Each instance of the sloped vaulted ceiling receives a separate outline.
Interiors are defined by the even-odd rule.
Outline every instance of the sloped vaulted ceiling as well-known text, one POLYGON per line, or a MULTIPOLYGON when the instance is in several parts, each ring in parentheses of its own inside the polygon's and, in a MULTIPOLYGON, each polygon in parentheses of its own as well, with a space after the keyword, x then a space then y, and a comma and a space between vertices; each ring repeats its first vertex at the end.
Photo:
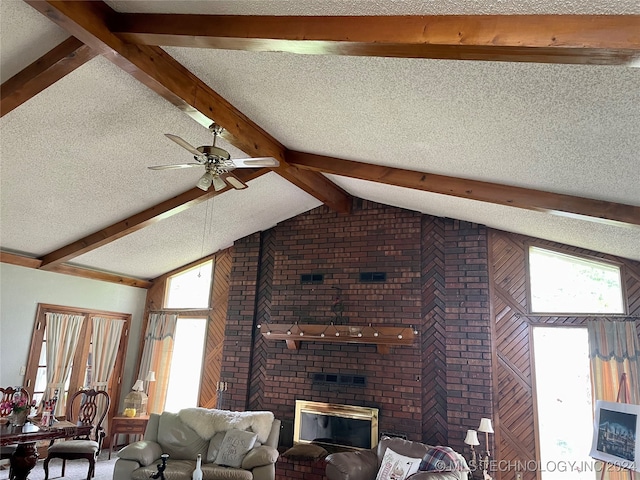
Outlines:
POLYGON ((85 2, 4 0, 0 5, 2 100, 1 136, 2 200, 0 243, 4 261, 27 262, 37 268, 83 272, 101 270, 104 279, 145 286, 145 281, 231 244, 237 238, 269 227, 323 203, 346 216, 352 195, 439 216, 445 216, 640 260, 640 195, 637 188, 640 141, 640 46, 640 6, 635 2, 591 2, 587 5, 551 2, 359 2, 145 1, 85 2), (278 169, 236 169, 250 188, 216 195, 194 188, 200 169, 150 171, 146 166, 190 161, 189 153, 165 138, 163 133, 175 133, 195 146, 212 144, 207 127, 213 119, 224 127, 226 137, 219 143, 235 158, 272 155, 282 163, 278 169))

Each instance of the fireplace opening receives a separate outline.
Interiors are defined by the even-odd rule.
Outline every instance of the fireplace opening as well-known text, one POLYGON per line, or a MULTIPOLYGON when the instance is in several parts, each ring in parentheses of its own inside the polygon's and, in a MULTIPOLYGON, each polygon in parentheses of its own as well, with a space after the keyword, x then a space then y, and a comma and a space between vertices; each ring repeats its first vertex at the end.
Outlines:
POLYGON ((349 405, 333 404, 300 400, 296 400, 296 407, 294 425, 294 443, 313 443, 357 449, 367 449, 375 447, 378 442, 378 408, 373 408, 349 405))

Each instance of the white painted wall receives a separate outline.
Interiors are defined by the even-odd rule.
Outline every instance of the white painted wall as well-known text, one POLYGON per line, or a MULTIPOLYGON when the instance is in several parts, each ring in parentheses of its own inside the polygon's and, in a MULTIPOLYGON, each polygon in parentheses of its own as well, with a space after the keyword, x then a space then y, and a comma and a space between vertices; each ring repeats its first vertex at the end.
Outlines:
POLYGON ((10 386, 23 384, 23 378, 20 374, 20 367, 26 366, 37 307, 38 303, 43 303, 127 313, 132 315, 131 328, 126 354, 124 377, 119 406, 133 383, 133 373, 137 360, 143 314, 147 291, 144 289, 27 268, 8 264, 0 263, 0 385, 10 386))

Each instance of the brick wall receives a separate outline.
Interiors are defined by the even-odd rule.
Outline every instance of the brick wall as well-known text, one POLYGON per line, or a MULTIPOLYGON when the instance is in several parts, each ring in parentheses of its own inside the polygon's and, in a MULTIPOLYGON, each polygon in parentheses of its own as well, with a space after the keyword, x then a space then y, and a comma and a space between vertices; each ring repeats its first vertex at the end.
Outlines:
MULTIPOLYGON (((363 201, 355 205, 351 215, 336 215, 321 207, 283 223, 275 229, 270 321, 276 323, 306 323, 368 325, 418 326, 420 322, 421 308, 420 263, 420 214, 363 201), (386 283, 361 283, 358 275, 363 272, 386 272, 386 283), (301 284, 300 275, 319 272, 325 276, 323 284, 301 284)), ((421 433, 421 356, 419 347, 396 348, 388 355, 378 354, 375 345, 301 343, 300 351, 288 350, 284 342, 266 341, 266 388, 263 407, 271 409, 283 419, 292 421, 296 399, 361 405, 380 408, 380 431, 400 433, 419 440, 421 433), (315 372, 323 372, 364 375, 367 381, 365 388, 314 385, 310 376, 315 372)))
POLYGON ((447 395, 446 319, 445 256, 445 220, 423 215, 422 222, 422 322, 421 326, 422 378, 422 442, 434 445, 447 444, 448 429, 447 395))
POLYGON ((227 319, 222 359, 221 378, 230 383, 222 407, 234 410, 245 410, 248 402, 252 362, 252 347, 254 332, 256 295, 258 279, 258 271, 260 263, 260 234, 253 234, 243 239, 234 246, 232 258, 232 266, 230 274, 227 319))
POLYGON ((490 416, 489 330, 486 228, 472 224, 425 216, 418 213, 357 199, 351 215, 339 215, 322 206, 278 225, 267 232, 242 239, 235 244, 230 284, 228 330, 224 351, 223 376, 231 382, 227 408, 272 410, 287 425, 293 421, 296 399, 360 405, 380 408, 379 431, 403 435, 411 439, 462 447, 462 438, 467 428, 474 428, 481 416, 490 416), (421 335, 412 347, 394 347, 389 354, 378 354, 375 345, 301 342, 299 350, 289 350, 283 341, 266 340, 255 326, 266 322, 404 326, 417 328, 421 335), (351 374, 366 376, 366 387, 314 385, 311 376, 315 372, 351 374), (386 272, 385 283, 362 283, 359 278, 360 272, 386 272), (323 274, 322 284, 301 284, 302 274, 323 274))
POLYGON ((447 388, 449 438, 449 445, 461 452, 463 451, 463 441, 467 428, 476 429, 482 417, 491 417, 492 404, 491 393, 491 350, 487 229, 483 226, 455 220, 445 220, 445 275, 446 309, 445 317, 446 331, 447 388))
POLYGON ((313 461, 309 460, 289 459, 281 456, 276 465, 276 479, 284 479, 325 480, 326 461, 322 460, 313 461))

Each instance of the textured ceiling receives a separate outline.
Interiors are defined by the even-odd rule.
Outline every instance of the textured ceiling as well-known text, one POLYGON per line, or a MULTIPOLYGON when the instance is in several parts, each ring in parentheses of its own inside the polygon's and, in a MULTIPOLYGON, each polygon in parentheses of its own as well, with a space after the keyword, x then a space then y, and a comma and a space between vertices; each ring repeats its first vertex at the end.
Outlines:
MULTIPOLYGON (((640 155, 640 68, 304 55, 166 47, 167 52, 289 149, 383 165, 488 181, 640 206, 638 163, 640 155)), ((190 161, 190 154, 163 136, 173 132, 195 146, 212 143, 207 130, 107 60, 98 56, 0 119, 1 202, 0 248, 39 257, 190 189, 201 175, 200 169, 150 171, 146 166, 190 161)), ((320 202, 274 173, 250 181, 248 190, 229 192, 72 260, 75 265, 149 279, 229 245, 235 240, 318 206, 320 202)), ((640 228, 617 227, 329 175, 331 180, 355 196, 426 213, 477 222, 493 227, 640 260, 640 228)), ((549 13, 640 13, 638 1, 574 2, 534 1, 530 2, 410 1, 403 2, 211 1, 109 1, 111 8, 124 12, 235 14, 339 15, 549 13)), ((67 33, 20 0, 0 1, 0 75, 2 83, 66 38, 67 33)), ((236 159, 244 153, 221 141, 236 159)))
POLYGON ((640 6, 636 0, 591 0, 587 2, 578 0, 570 1, 544 0, 496 0, 492 1, 472 0, 355 0, 348 1, 342 0, 279 0, 274 1, 256 0, 251 1, 237 0, 182 0, 178 1, 156 0, 136 0, 116 1, 110 0, 106 2, 114 9, 121 12, 136 13, 180 13, 246 15, 423 15, 522 14, 640 14, 640 6))
POLYGON ((638 202, 637 165, 640 130, 640 69, 611 66, 589 66, 358 57, 322 56, 218 50, 166 48, 169 53, 242 111, 291 149, 378 164, 628 203, 638 202))

